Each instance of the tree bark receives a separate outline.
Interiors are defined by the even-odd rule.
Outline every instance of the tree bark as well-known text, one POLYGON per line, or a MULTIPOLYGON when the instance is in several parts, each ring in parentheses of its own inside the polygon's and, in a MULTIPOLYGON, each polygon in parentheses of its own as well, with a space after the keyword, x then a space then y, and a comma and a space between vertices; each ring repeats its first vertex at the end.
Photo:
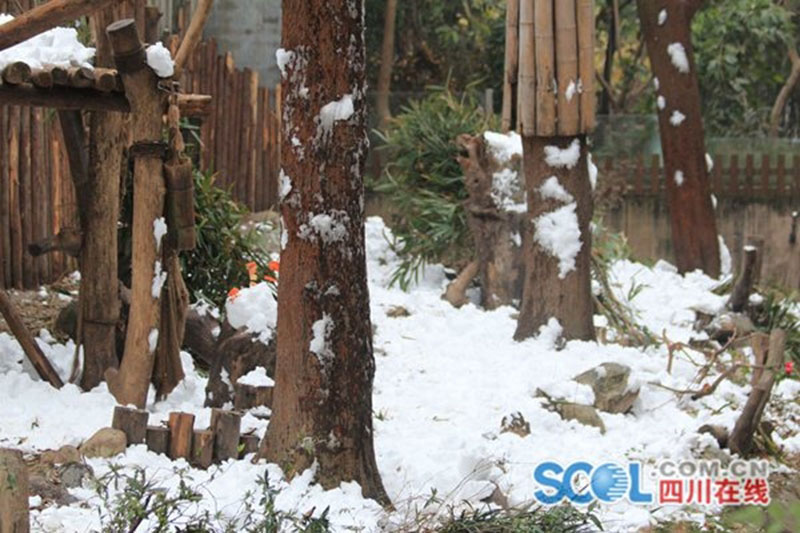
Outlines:
POLYGON ((770 137, 777 138, 780 130, 781 116, 795 87, 800 81, 800 55, 795 47, 790 45, 788 49, 788 54, 791 64, 791 71, 774 104, 770 117, 770 137))
POLYGON ((384 18, 384 29, 381 56, 381 61, 377 84, 377 96, 376 107, 379 123, 379 130, 384 131, 387 127, 391 117, 390 102, 390 90, 395 51, 396 16, 397 14, 397 0, 386 0, 384 18))
POLYGON ((666 187, 671 219, 672 241, 678 268, 683 274, 699 268, 712 277, 720 276, 720 257, 716 221, 710 191, 709 171, 707 167, 699 85, 691 41, 691 19, 702 4, 702 0, 675 2, 663 0, 637 0, 638 11, 653 73, 658 80, 659 95, 665 98, 665 107, 659 110, 659 122, 665 171, 666 187), (662 9, 666 11, 667 19, 659 25, 659 15, 662 9))
POLYGON ((520 0, 507 0, 506 27, 505 60, 502 117, 502 131, 506 133, 511 130, 513 123, 513 117, 517 99, 519 48, 519 26, 520 0))
POLYGON ((29 499, 30 495, 28 470, 24 460, 22 452, 10 449, 0 448, 0 533, 28 533, 30 529, 29 508, 29 499))
POLYGON ((282 466, 290 478, 318 462, 317 478, 324 488, 336 487, 343 481, 357 481, 365 496, 389 504, 376 464, 372 434, 372 385, 375 369, 365 260, 363 171, 368 143, 366 124, 367 116, 363 3, 346 0, 283 0, 283 48, 291 54, 283 81, 284 121, 282 157, 284 171, 292 187, 282 202, 281 211, 288 242, 282 254, 282 275, 279 287, 278 354, 273 415, 259 455, 282 466), (295 135, 303 149, 288 141, 295 135), (340 102, 333 110, 330 103, 340 102))
MULTIPOLYGON (((534 336, 552 318, 557 319, 563 329, 563 336, 567 339, 593 340, 595 336, 593 324, 593 307, 591 291, 591 257, 592 239, 590 225, 593 214, 592 190, 588 174, 586 141, 584 137, 523 137, 523 167, 525 174, 529 218, 532 223, 524 237, 523 250, 525 261, 525 276, 522 303, 515 339, 520 340, 534 336), (546 248, 536 236, 540 218, 558 210, 574 209, 581 244, 571 269, 546 248), (574 166, 553 167, 546 162, 546 151, 556 147, 564 150, 577 142, 580 146, 580 157, 574 166), (554 175, 568 195, 572 197, 571 201, 546 197, 542 193, 542 185, 554 175)), ((559 217, 558 224, 564 223, 564 219, 559 217)), ((567 227, 559 227, 558 231, 564 231, 567 227)))
MULTIPOLYGON (((161 274, 161 244, 154 236, 154 222, 163 216, 165 189, 163 174, 163 162, 159 154, 141 151, 136 158, 134 172, 134 188, 131 305, 123 359, 119 371, 110 368, 105 374, 109 389, 120 404, 132 404, 144 409, 153 369, 160 317, 160 291, 153 288, 156 284, 155 277, 161 274)), ((110 25, 108 31, 114 52, 132 108, 132 139, 134 144, 160 142, 163 110, 165 106, 163 92, 158 89, 158 77, 145 63, 144 49, 132 18, 110 25)))

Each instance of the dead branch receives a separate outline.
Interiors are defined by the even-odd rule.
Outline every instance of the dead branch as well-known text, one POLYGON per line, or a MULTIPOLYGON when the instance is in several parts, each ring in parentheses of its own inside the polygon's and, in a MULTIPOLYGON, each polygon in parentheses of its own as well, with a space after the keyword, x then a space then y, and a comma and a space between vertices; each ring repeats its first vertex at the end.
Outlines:
POLYGON ((175 57, 175 69, 174 76, 177 80, 181 74, 189 57, 201 39, 203 30, 211 10, 213 4, 213 0, 200 0, 191 21, 188 29, 175 57))

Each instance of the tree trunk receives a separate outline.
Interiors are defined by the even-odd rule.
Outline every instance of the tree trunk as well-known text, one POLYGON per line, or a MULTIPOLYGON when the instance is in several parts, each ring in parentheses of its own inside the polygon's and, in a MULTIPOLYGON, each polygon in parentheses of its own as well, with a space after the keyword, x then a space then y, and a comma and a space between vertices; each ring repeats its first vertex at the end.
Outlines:
POLYGON ((375 369, 365 259, 363 173, 367 147, 363 3, 346 0, 283 0, 283 47, 289 57, 283 81, 284 119, 282 159, 289 190, 282 202, 282 219, 289 240, 282 254, 282 275, 279 287, 278 354, 273 415, 259 455, 283 467, 289 478, 318 463, 317 478, 325 488, 337 487, 343 481, 358 481, 365 496, 389 504, 375 461, 372 433, 372 385, 375 369), (299 147, 288 140, 295 136, 300 140, 299 147))
MULTIPOLYGON (((120 404, 132 404, 144 409, 153 369, 160 322, 160 291, 156 278, 161 276, 161 240, 155 237, 155 221, 163 216, 165 189, 161 154, 151 151, 140 150, 136 155, 134 174, 134 188, 131 305, 123 359, 119 371, 110 368, 105 374, 109 389, 120 404)), ((158 88, 158 79, 152 70, 145 66, 145 54, 133 20, 129 19, 112 24, 108 30, 115 56, 124 59, 119 66, 132 109, 132 139, 135 143, 150 143, 161 140, 162 117, 165 105, 163 93, 158 88)))
POLYGON ((384 30, 381 57, 381 61, 377 84, 377 96, 376 109, 378 117, 379 130, 384 131, 387 127, 391 117, 390 100, 390 90, 395 51, 396 16, 397 14, 397 0, 386 0, 385 9, 384 30))
POLYGON ((553 317, 561 324, 565 339, 593 340, 595 336, 593 324, 593 311, 590 268, 592 242, 590 226, 593 214, 592 190, 588 174, 586 142, 584 137, 523 137, 523 166, 525 174, 529 217, 532 223, 524 239, 525 275, 522 303, 515 339, 520 340, 534 336, 553 317), (552 156, 556 149, 567 150, 581 150, 578 159, 565 164, 552 156), (580 238, 580 249, 574 254, 565 254, 565 243, 547 238, 552 232, 567 236, 567 242, 575 247, 576 239, 580 238), (559 195, 551 192, 558 187, 543 187, 545 182, 554 186, 553 176, 563 189, 559 195))
POLYGON ((665 105, 659 111, 660 132, 666 177, 666 188, 671 217, 672 241, 678 268, 683 274, 699 268, 712 277, 720 276, 720 259, 717 229, 710 191, 709 172, 707 168, 699 86, 691 42, 691 19, 704 0, 676 2, 637 0, 639 16, 653 72, 658 81, 659 96, 664 98, 665 105), (667 17, 663 21, 662 9, 667 17))
POLYGON ((791 65, 791 71, 774 104, 770 117, 770 128, 769 135, 773 138, 777 138, 779 134, 782 115, 794 88, 800 81, 800 55, 794 46, 789 45, 788 54, 791 65))

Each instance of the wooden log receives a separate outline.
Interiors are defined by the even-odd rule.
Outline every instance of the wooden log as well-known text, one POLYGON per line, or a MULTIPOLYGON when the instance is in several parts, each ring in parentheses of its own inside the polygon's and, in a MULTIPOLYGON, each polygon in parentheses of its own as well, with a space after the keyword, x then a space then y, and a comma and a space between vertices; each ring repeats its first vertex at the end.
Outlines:
POLYGON ((194 431, 192 445, 191 464, 202 469, 206 469, 213 464, 214 440, 214 431, 210 430, 198 430, 194 431))
MULTIPOLYGON (((47 222, 47 214, 51 211, 49 192, 46 182, 48 176, 45 162, 44 129, 44 115, 41 109, 35 108, 30 111, 32 115, 31 134, 31 177, 33 217, 33 227, 32 242, 40 240, 50 233, 47 222)), ((48 274, 49 257, 45 256, 33 259, 37 279, 39 284, 50 281, 48 274)))
POLYGON ((6 86, 0 86, 0 101, 8 105, 41 107, 66 110, 109 111, 130 112, 130 107, 124 95, 115 93, 105 93, 91 89, 80 90, 55 86, 51 89, 41 90, 29 85, 21 85, 16 87, 6 86))
POLYGON ((246 434, 241 436, 239 448, 240 450, 239 459, 243 459, 247 456, 251 454, 257 453, 259 448, 260 440, 258 436, 253 434, 246 434))
POLYGON ((518 119, 521 135, 536 135, 536 89, 535 22, 533 1, 522 1, 520 8, 519 38, 518 51, 519 74, 518 95, 518 119))
POLYGON ((10 196, 8 131, 9 109, 5 106, 0 106, 0 152, 7 154, 0 162, 0 289, 13 286, 13 280, 11 268, 11 260, 10 219, 9 204, 10 196))
POLYGON ((95 68, 94 75, 93 87, 102 92, 109 92, 113 91, 120 92, 124 92, 121 79, 118 73, 115 69, 95 68))
POLYGON ((211 95, 201 94, 181 94, 178 98, 178 104, 181 112, 181 116, 191 118, 208 117, 211 113, 211 109, 213 97, 211 95))
POLYGON ((567 1, 554 1, 555 13, 556 72, 557 78, 557 131, 560 136, 573 136, 578 134, 580 129, 579 103, 580 99, 578 88, 579 77, 578 68, 578 40, 575 2, 571 0, 567 1))
POLYGON ((213 5, 213 0, 199 0, 197 7, 179 49, 175 57, 175 71, 174 78, 179 78, 189 58, 202 37, 203 30, 213 5))
POLYGON ((748 303, 756 277, 756 271, 758 263, 759 249, 747 245, 744 249, 743 265, 739 276, 734 286, 734 288, 728 301, 728 307, 735 312, 742 312, 748 303))
MULTIPOLYGON (((134 163, 134 198, 132 232, 132 272, 131 303, 123 358, 119 370, 111 368, 105 374, 110 391, 120 404, 132 404, 144 408, 155 362, 158 330, 161 320, 160 292, 153 291, 154 266, 161 260, 161 243, 154 239, 154 224, 164 213, 165 185, 163 175, 163 161, 158 154, 139 154, 134 163)), ((108 31, 118 69, 122 77, 132 110, 131 133, 133 143, 152 142, 161 138, 163 112, 166 105, 164 93, 158 89, 158 79, 153 71, 146 67, 145 51, 137 33, 134 19, 125 19, 109 26, 108 31)), ((183 450, 184 442, 173 443, 170 448, 183 450)), ((189 436, 187 455, 191 450, 191 434, 189 436)))
POLYGON ((744 248, 750 247, 758 250, 757 259, 754 271, 754 277, 753 284, 757 285, 760 283, 763 270, 763 262, 765 254, 765 239, 760 235, 748 235, 746 241, 746 247, 744 248))
POLYGON ((168 455, 170 450, 170 429, 162 426, 148 426, 146 430, 146 440, 147 448, 154 453, 159 454, 168 455))
POLYGON ((596 107, 595 82, 595 29, 594 0, 577 0, 578 61, 580 97, 580 131, 585 134, 594 129, 596 121, 595 111, 596 107))
POLYGON ((192 449, 194 430, 194 425, 195 415, 187 413, 170 413, 168 426, 170 433, 169 457, 174 460, 179 458, 190 459, 192 453, 192 449))
POLYGON ((238 382, 234 384, 234 408, 242 411, 264 406, 271 407, 273 398, 274 386, 257 386, 242 384, 238 382))
MULTIPOLYGON (((22 108, 21 113, 19 159, 19 193, 22 228, 22 246, 24 251, 32 240, 32 201, 31 178, 31 125, 30 108, 22 108)), ((23 253, 23 286, 30 289, 36 285, 31 256, 23 253)))
POLYGON ((734 427, 729 439, 729 446, 731 451, 745 457, 749 455, 753 447, 753 437, 760 424, 764 409, 769 399, 775 380, 776 374, 782 370, 785 353, 786 332, 780 329, 771 331, 767 363, 759 380, 753 387, 741 414, 734 427))
MULTIPOLYGON (((9 65, 2 71, 2 79, 4 83, 11 85, 17 85, 27 83, 31 78, 31 68, 25 63, 20 61, 9 63, 9 65)), ((0 25, 1 29, 4 25, 0 25)))
POLYGON ((77 257, 80 254, 82 237, 80 231, 73 228, 64 228, 56 235, 47 237, 30 244, 28 247, 28 251, 32 256, 36 257, 55 252, 64 252, 73 257, 77 257))
POLYGON ((116 406, 114 411, 112 425, 113 428, 123 431, 126 434, 128 445, 143 444, 146 442, 149 413, 147 411, 120 406, 116 406))
POLYGON ((239 456, 239 449, 241 422, 241 416, 237 413, 214 408, 212 412, 210 429, 214 431, 214 459, 218 462, 223 462, 232 459, 236 460, 239 456))
POLYGON ((257 71, 245 69, 245 89, 246 115, 244 123, 247 138, 246 141, 246 167, 242 179, 246 180, 246 203, 252 212, 256 212, 256 145, 258 110, 258 97, 259 79, 257 71))
POLYGON ((44 89, 48 89, 54 86, 54 82, 53 75, 51 71, 46 69, 38 69, 31 72, 31 81, 34 86, 38 88, 44 89))
POLYGON ((163 15, 158 6, 145 6, 145 42, 150 43, 156 43, 159 39, 159 34, 158 29, 160 21, 163 15))
POLYGON ((763 373, 764 367, 766 366, 769 349, 770 335, 760 332, 754 332, 751 337, 750 343, 754 356, 753 367, 753 371, 751 375, 751 387, 758 383, 763 373))
POLYGON ((95 74, 92 69, 85 67, 75 67, 68 69, 67 73, 69 86, 82 89, 89 88, 93 86, 95 82, 95 74))
POLYGON ((556 94, 554 28, 553 0, 534 0, 535 6, 535 49, 536 71, 536 135, 541 137, 552 136, 556 134, 556 94))
POLYGON ((456 308, 464 307, 470 301, 466 293, 474 279, 478 274, 480 269, 480 265, 478 261, 473 261, 468 264, 448 286, 442 298, 447 301, 456 308))
POLYGON ((520 0, 507 0, 506 25, 505 60, 502 118, 502 131, 507 133, 511 129, 513 112, 515 108, 516 90, 518 86, 518 78, 520 50, 520 0))
POLYGON ((6 321, 12 333, 28 358, 41 378, 57 388, 63 387, 63 382, 58 374, 50 362, 43 353, 31 334, 26 327, 21 318, 12 305, 5 291, 0 289, 0 312, 6 321))
POLYGON ((47 2, 21 14, 14 19, 0 26, 0 51, 20 43, 57 26, 67 24, 83 16, 88 15, 99 9, 118 1, 119 0, 51 0, 47 2))
POLYGON ((30 532, 29 511, 29 496, 30 498, 28 471, 22 453, 16 450, 0 448, 0 533, 26 533, 30 532))

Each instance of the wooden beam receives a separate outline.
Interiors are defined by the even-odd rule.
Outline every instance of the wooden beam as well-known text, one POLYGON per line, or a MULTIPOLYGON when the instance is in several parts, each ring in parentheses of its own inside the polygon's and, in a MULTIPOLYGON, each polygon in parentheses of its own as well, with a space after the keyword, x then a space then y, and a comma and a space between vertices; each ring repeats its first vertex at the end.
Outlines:
POLYGON ((65 110, 112 111, 130 113, 130 106, 123 93, 105 93, 91 89, 76 89, 64 87, 54 87, 50 89, 41 90, 29 85, 23 85, 12 87, 2 85, 0 89, 0 104, 7 105, 42 107, 65 110))
POLYGON ((63 382, 60 377, 44 354, 27 328, 19 315, 12 305, 5 291, 0 290, 0 313, 5 319, 12 333, 33 365, 39 376, 56 388, 63 388, 63 382))
POLYGON ((54 27, 68 23, 118 1, 119 0, 50 0, 50 1, 21 14, 14 19, 0 26, 0 51, 25 41, 54 27))
POLYGON ((202 34, 213 4, 213 0, 199 0, 198 5, 182 42, 175 57, 175 65, 174 78, 179 79, 183 69, 196 46, 202 38, 202 34))

